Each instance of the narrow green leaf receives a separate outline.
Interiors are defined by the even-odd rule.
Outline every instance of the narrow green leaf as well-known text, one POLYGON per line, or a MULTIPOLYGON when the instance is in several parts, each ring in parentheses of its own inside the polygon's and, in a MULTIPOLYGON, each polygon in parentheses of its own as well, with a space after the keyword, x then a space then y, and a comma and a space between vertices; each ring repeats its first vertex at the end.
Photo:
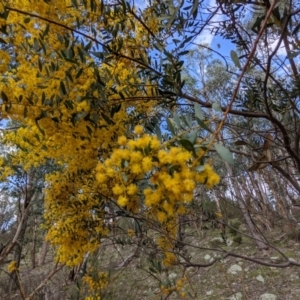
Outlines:
POLYGON ((5 107, 5 111, 8 113, 9 113, 11 109, 11 105, 7 105, 6 103, 5 107))
POLYGON ((237 68, 242 69, 241 66, 238 56, 238 54, 233 50, 232 49, 230 53, 232 60, 237 68))
POLYGON ((42 40, 47 34, 48 36, 49 30, 49 22, 46 26, 46 27, 42 35, 42 40))
POLYGON ((228 163, 232 165, 234 164, 234 162, 232 154, 227 148, 220 144, 216 143, 214 143, 214 146, 218 154, 228 163))
POLYGON ((174 21, 177 15, 178 11, 179 11, 181 6, 179 4, 174 11, 174 12, 171 17, 170 17, 166 26, 168 27, 166 28, 170 28, 174 21))
POLYGON ((86 126, 87 130, 89 135, 92 136, 93 132, 91 128, 88 126, 86 126))
POLYGON ((38 134, 35 134, 34 136, 40 143, 40 138, 38 134))
POLYGON ((192 131, 189 136, 188 140, 194 145, 196 141, 198 134, 198 130, 196 129, 192 131))
POLYGON ((83 72, 83 68, 81 68, 78 72, 75 77, 77 79, 80 77, 83 72))
POLYGON ((71 73, 68 71, 66 71, 66 76, 72 83, 73 81, 73 79, 71 73))
POLYGON ((179 47, 180 48, 184 47, 185 44, 191 41, 194 37, 195 36, 191 36, 189 37, 182 42, 179 47))
POLYGON ((78 6, 78 5, 76 0, 71 0, 71 1, 73 5, 77 10, 78 6))
POLYGON ((43 39, 39 39, 39 42, 42 48, 45 55, 46 55, 46 48, 42 40, 43 39))
POLYGON ((159 272, 160 274, 162 271, 162 265, 160 261, 158 261, 157 264, 157 269, 159 272))
POLYGON ((167 122, 168 128, 174 136, 175 135, 176 135, 174 126, 173 122, 174 122, 172 118, 167 118, 167 122))
POLYGON ((66 95, 67 93, 65 86, 63 82, 64 81, 60 81, 60 91, 62 95, 66 95))
POLYGON ((60 123, 58 122, 60 121, 58 117, 52 117, 51 120, 56 123, 60 123))
MULTIPOLYGON (((0 32, 1 32, 6 35, 8 35, 7 30, 6 32, 7 26, 8 25, 3 25, 5 26, 0 26, 0 32)), ((23 27, 20 23, 19 25, 21 25, 23 27)))
POLYGON ((210 132, 211 133, 212 133, 211 129, 201 120, 197 117, 196 116, 196 120, 199 126, 200 126, 204 129, 210 132))
POLYGON ((157 137, 158 138, 161 143, 162 141, 162 136, 160 126, 159 128, 158 124, 155 124, 155 130, 157 137))
POLYGON ((1 91, 1 97, 3 101, 3 102, 7 102, 8 100, 8 98, 4 91, 1 91))
POLYGON ((121 0, 122 7, 123 11, 123 14, 126 15, 126 1, 125 0, 121 0))
POLYGON ((223 112, 223 111, 220 105, 216 102, 215 101, 212 105, 213 110, 215 110, 217 112, 223 112))
POLYGON ((41 118, 36 118, 35 121, 37 127, 42 134, 43 135, 45 135, 45 131, 41 128, 38 122, 38 120, 41 118))
POLYGON ((193 2, 193 6, 191 11, 190 14, 191 15, 193 15, 193 18, 196 19, 198 10, 199 0, 194 0, 193 2))
POLYGON ((75 54, 73 47, 70 47, 67 52, 68 57, 69 59, 73 59, 75 54))
POLYGON ((300 51, 288 51, 287 56, 288 59, 292 59, 296 57, 300 54, 300 51))
POLYGON ((195 103, 194 105, 195 115, 199 120, 203 120, 204 118, 204 114, 201 107, 199 103, 195 103))
POLYGON ((234 143, 236 146, 246 145, 250 145, 248 143, 242 140, 239 140, 234 143))
POLYGON ((191 152, 193 152, 194 156, 195 154, 195 149, 193 145, 189 140, 186 139, 183 139, 179 140, 179 141, 183 147, 187 150, 191 152))
POLYGON ((26 118, 28 114, 28 109, 26 105, 24 108, 24 118, 26 118))
POLYGON ((115 123, 108 117, 103 113, 101 111, 101 114, 103 118, 106 122, 107 123, 110 125, 114 125, 115 123))
POLYGON ((157 272, 153 267, 149 267, 149 271, 153 273, 157 273, 157 272))
POLYGON ((46 98, 45 92, 43 92, 42 95, 42 105, 44 105, 46 98))
POLYGON ((38 59, 38 64, 40 72, 42 71, 42 63, 40 59, 38 59))
POLYGON ((175 113, 173 115, 173 119, 176 124, 178 128, 181 128, 181 121, 179 116, 175 113))
POLYGON ((187 114, 185 120, 186 118, 186 121, 189 127, 192 127, 192 115, 191 114, 187 114))
POLYGON ((189 53, 191 51, 188 50, 184 50, 186 51, 179 52, 178 55, 179 56, 185 55, 189 53))
POLYGON ((84 48, 85 51, 88 51, 92 46, 92 41, 90 41, 84 48))
POLYGON ((292 34, 293 35, 294 35, 299 31, 300 27, 300 23, 293 29, 292 34))
POLYGON ((0 43, 4 44, 8 44, 7 43, 4 39, 0 38, 0 43))
POLYGON ((80 48, 77 48, 78 53, 81 61, 84 65, 86 61, 85 56, 83 52, 80 48))
POLYGON ((104 56, 102 52, 93 52, 92 50, 91 54, 92 54, 98 58, 101 59, 105 58, 104 57, 104 56))
POLYGON ((33 48, 37 53, 40 49, 39 44, 39 42, 37 38, 34 38, 33 48))

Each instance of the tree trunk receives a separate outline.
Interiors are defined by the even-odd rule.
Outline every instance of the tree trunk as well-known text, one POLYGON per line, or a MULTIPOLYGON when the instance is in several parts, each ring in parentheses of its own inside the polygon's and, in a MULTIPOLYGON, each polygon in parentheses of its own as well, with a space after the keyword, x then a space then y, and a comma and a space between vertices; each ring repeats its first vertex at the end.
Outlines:
MULTIPOLYGON (((14 251, 13 260, 16 261, 16 267, 19 268, 22 254, 23 243, 27 227, 28 215, 28 213, 25 219, 23 219, 22 229, 21 227, 17 243, 14 246, 14 251)), ((17 275, 17 271, 14 271, 10 281, 9 290, 9 294, 17 288, 21 291, 22 287, 18 277, 17 275)), ((19 216, 19 219, 21 219, 21 216, 19 216)))
POLYGON ((36 244, 37 228, 37 220, 35 217, 34 224, 33 241, 32 249, 31 252, 32 268, 33 270, 36 266, 36 244))
POLYGON ((42 245, 39 257, 38 264, 40 266, 44 265, 46 257, 49 247, 49 243, 45 240, 44 240, 42 245))
MULTIPOLYGON (((235 181, 231 180, 229 180, 230 185, 233 187, 233 191, 244 218, 251 236, 255 242, 259 250, 266 250, 268 249, 268 245, 264 240, 264 239, 259 233, 256 228, 254 223, 253 222, 249 212, 247 209, 240 190, 238 185, 237 185, 235 181)), ((231 169, 230 165, 225 162, 228 172, 232 179, 233 174, 232 167, 231 169)))

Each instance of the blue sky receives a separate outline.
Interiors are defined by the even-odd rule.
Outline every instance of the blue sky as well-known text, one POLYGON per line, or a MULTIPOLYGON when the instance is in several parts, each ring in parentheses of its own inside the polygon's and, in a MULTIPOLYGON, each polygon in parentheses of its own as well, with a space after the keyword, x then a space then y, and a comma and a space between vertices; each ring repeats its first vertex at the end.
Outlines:
MULTIPOLYGON (((228 40, 223 39, 220 37, 213 36, 208 29, 205 29, 194 41, 195 43, 204 44, 209 46, 215 50, 220 52, 220 53, 228 58, 230 58, 230 52, 231 50, 235 50, 235 46, 228 40)), ((139 8, 143 9, 148 5, 148 1, 140 0, 135 0, 135 5, 139 8)), ((216 0, 205 0, 203 4, 203 6, 208 7, 206 8, 212 7, 217 7, 216 0)), ((224 16, 220 14, 216 14, 212 19, 211 22, 216 22, 220 21, 224 19, 224 16)), ((211 13, 207 10, 206 10, 201 13, 203 13, 203 17, 207 16, 211 13)))

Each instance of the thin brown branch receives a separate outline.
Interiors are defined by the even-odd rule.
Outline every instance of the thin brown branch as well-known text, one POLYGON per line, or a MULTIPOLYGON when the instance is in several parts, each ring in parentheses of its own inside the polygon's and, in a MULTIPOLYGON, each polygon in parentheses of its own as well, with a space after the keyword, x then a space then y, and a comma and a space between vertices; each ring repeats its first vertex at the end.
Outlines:
MULTIPOLYGON (((238 115, 246 117, 260 118, 269 119, 271 118, 266 114, 264 113, 260 113, 245 111, 241 111, 232 109, 228 106, 226 107, 221 107, 222 111, 225 112, 229 109, 229 113, 234 115, 238 115)), ((182 93, 181 92, 180 97, 181 97, 192 102, 200 104, 203 107, 208 108, 212 108, 212 103, 204 101, 198 98, 182 93)))

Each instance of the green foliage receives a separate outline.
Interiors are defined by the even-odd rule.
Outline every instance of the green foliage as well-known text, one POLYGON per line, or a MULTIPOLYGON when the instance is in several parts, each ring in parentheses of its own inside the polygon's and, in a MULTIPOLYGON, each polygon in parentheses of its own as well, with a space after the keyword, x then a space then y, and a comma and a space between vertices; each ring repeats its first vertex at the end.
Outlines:
POLYGON ((218 154, 228 163, 232 165, 234 164, 233 156, 232 154, 227 148, 220 144, 216 143, 214 143, 214 146, 218 154))

